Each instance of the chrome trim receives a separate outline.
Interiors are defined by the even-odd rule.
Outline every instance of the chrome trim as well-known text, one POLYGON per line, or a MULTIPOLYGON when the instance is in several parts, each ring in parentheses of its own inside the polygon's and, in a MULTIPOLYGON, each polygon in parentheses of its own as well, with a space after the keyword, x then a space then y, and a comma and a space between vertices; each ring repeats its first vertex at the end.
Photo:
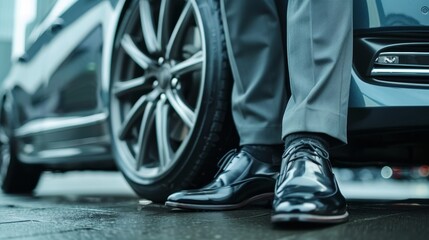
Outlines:
POLYGON ((78 148, 90 146, 99 146, 103 145, 108 146, 110 145, 110 138, 107 136, 103 136, 99 137, 92 137, 80 139, 69 140, 65 141, 49 142, 49 146, 46 147, 46 149, 36 150, 36 147, 32 144, 23 144, 22 147, 22 151, 20 151, 24 154, 30 155, 38 152, 39 153, 46 151, 55 150, 61 151, 63 149, 78 148))
POLYGON ((414 55, 429 56, 429 52, 382 52, 378 55, 380 56, 389 55, 400 55, 398 56, 405 55, 414 55))
POLYGON ((371 72, 371 76, 375 77, 379 76, 390 77, 406 77, 404 76, 411 77, 429 77, 429 69, 408 68, 373 68, 371 72))
POLYGON ((99 113, 92 115, 88 116, 76 117, 65 117, 47 118, 34 120, 27 123, 20 127, 15 130, 15 137, 24 137, 37 134, 44 133, 54 132, 56 131, 79 127, 88 126, 107 121, 107 113, 99 113))
POLYGON ((97 152, 90 154, 84 152, 80 149, 72 148, 67 148, 65 149, 61 149, 54 152, 56 150, 42 150, 43 154, 30 155, 22 153, 18 153, 18 157, 23 163, 30 164, 52 164, 56 166, 60 165, 65 164, 64 166, 73 166, 74 163, 80 165, 94 161, 105 163, 113 163, 113 159, 109 152, 97 152))

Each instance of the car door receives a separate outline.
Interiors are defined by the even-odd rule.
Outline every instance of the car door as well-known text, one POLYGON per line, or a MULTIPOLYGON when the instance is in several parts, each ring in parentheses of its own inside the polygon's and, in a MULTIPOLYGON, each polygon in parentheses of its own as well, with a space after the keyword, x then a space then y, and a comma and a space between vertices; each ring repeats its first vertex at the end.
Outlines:
POLYGON ((106 1, 94 0, 80 0, 73 3, 62 13, 51 20, 51 31, 54 36, 49 46, 49 53, 51 57, 51 64, 46 70, 47 82, 46 87, 45 106, 47 106, 47 113, 46 117, 80 117, 100 113, 102 110, 100 102, 99 86, 101 75, 101 61, 103 30, 103 22, 106 6, 106 1))

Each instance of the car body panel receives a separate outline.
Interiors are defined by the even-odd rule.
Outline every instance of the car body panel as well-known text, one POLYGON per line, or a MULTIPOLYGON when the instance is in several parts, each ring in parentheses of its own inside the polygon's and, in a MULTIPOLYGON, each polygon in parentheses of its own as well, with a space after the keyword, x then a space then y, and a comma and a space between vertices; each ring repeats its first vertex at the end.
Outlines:
POLYGON ((429 26, 429 0, 355 0, 354 3, 354 30, 365 29, 373 29, 391 27, 416 27, 429 26))

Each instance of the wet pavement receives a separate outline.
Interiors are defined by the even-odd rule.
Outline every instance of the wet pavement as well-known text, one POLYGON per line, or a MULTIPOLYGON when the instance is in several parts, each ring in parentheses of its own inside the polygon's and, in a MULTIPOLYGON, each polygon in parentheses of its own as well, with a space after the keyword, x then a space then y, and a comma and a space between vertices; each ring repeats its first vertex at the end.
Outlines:
POLYGON ((270 222, 271 211, 267 206, 249 207, 243 210, 219 212, 190 212, 171 209, 137 198, 118 173, 85 173, 46 174, 34 196, 12 196, 0 195, 0 239, 172 239, 429 239, 429 200, 424 199, 382 201, 368 199, 372 192, 388 198, 395 192, 402 192, 402 197, 425 197, 429 184, 425 182, 401 183, 375 182, 364 187, 359 183, 340 183, 343 191, 349 200, 350 221, 344 224, 332 226, 272 226, 270 222), (359 192, 366 192, 365 199, 358 200, 359 192))

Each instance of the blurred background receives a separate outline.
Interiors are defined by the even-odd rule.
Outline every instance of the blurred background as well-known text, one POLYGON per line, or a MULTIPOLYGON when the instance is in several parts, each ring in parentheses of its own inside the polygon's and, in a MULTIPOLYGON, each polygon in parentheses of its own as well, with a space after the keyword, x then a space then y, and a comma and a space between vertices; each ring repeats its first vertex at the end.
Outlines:
MULTIPOLYGON (((385 167, 334 168, 334 170, 341 189, 346 198, 351 200, 380 201, 418 199, 429 199, 429 166, 399 167, 383 166, 385 167)), ((119 172, 80 171, 78 172, 56 173, 48 172, 44 174, 36 190, 36 195, 98 195, 103 196, 111 194, 114 195, 121 195, 136 196, 119 172)))
POLYGON ((11 63, 11 59, 19 56, 24 53, 25 47, 29 42, 18 42, 15 40, 23 40, 23 41, 31 39, 30 34, 37 23, 41 21, 48 12, 55 4, 56 0, 15 0, 11 1, 0 1, 0 67, 0 82, 4 79, 10 69, 11 63))
POLYGON ((14 17, 14 11, 15 1, 2 1, 0 4, 0 66, 2 66, 0 69, 0 81, 3 81, 10 67, 11 63, 11 59, 12 39, 13 35, 14 17))

